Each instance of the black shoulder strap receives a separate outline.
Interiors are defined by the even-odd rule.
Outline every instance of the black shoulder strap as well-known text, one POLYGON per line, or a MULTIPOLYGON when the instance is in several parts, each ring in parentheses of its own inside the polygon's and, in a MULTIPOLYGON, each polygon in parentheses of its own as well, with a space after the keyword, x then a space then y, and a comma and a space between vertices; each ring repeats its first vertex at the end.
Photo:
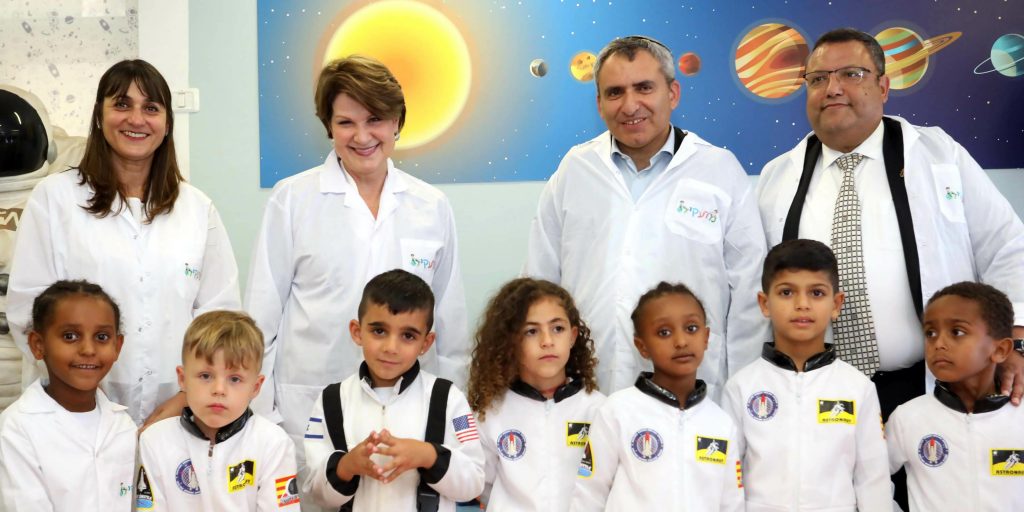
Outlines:
MULTIPOLYGON (((449 392, 453 382, 437 377, 432 388, 428 411, 426 428, 424 438, 425 442, 439 444, 443 444, 447 421, 447 404, 449 392)), ((418 487, 417 498, 417 512, 437 512, 440 500, 439 493, 421 479, 418 487)))
POLYGON ((324 388, 322 395, 322 402, 326 429, 336 450, 348 452, 347 442, 343 426, 343 415, 340 398, 340 383, 333 383, 324 388))
MULTIPOLYGON (((323 389, 321 398, 323 409, 325 427, 335 449, 345 452, 348 452, 347 442, 344 430, 343 415, 340 398, 340 383, 332 383, 323 389)), ((339 508, 339 512, 352 512, 354 504, 354 497, 339 508)))
POLYGON ((816 163, 822 152, 821 143, 817 136, 812 134, 807 140, 803 169, 796 193, 791 204, 784 227, 782 241, 797 239, 799 234, 800 219, 816 163))
POLYGON ((899 121, 883 116, 884 131, 883 138, 883 155, 887 178, 897 219, 904 256, 909 285, 914 305, 918 318, 922 319, 923 307, 919 257, 904 175, 904 148, 902 132, 902 128, 899 121))
POLYGON ((439 444, 443 444, 447 420, 447 415, 446 413, 449 390, 452 385, 451 381, 437 377, 432 388, 428 411, 427 424, 424 439, 426 442, 439 444))

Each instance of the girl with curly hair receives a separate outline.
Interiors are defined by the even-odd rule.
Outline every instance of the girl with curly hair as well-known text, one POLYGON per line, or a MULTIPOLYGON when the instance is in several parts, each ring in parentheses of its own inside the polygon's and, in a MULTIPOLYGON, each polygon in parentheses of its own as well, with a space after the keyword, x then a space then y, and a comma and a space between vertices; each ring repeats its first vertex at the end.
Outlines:
POLYGON ((488 510, 567 510, 571 499, 576 473, 589 436, 591 419, 606 397, 597 390, 593 339, 572 298, 566 290, 549 281, 521 278, 505 284, 490 301, 477 334, 470 371, 468 401, 479 419, 480 431, 487 456, 486 473, 488 510))

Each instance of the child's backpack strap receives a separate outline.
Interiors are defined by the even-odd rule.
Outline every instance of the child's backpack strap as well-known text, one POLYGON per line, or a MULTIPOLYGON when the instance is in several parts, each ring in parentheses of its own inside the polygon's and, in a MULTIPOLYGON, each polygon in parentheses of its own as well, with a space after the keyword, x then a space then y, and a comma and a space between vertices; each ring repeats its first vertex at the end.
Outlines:
MULTIPOLYGON (((452 382, 442 378, 436 378, 431 393, 428 412, 426 429, 424 437, 425 442, 439 444, 443 444, 447 421, 447 404, 449 392, 452 382)), ((417 493, 417 512, 436 512, 439 508, 439 493, 423 481, 421 477, 417 493)))
POLYGON ((341 407, 340 394, 340 383, 332 383, 323 389, 322 394, 322 402, 324 417, 326 428, 335 449, 341 451, 348 452, 347 442, 343 426, 343 412, 341 407))
MULTIPOLYGON (((332 383, 323 389, 322 394, 322 402, 325 426, 330 437, 334 448, 347 453, 348 451, 347 442, 343 426, 343 414, 340 397, 340 383, 332 383)), ((339 508, 339 512, 349 512, 353 511, 354 497, 339 508)))

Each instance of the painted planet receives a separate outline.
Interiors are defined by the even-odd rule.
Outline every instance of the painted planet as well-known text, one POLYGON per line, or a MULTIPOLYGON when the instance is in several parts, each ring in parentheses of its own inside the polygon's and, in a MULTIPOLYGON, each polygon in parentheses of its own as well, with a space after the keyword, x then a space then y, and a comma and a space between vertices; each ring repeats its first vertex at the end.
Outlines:
POLYGON ((587 51, 581 51, 572 57, 569 68, 574 79, 581 82, 586 82, 593 79, 593 69, 596 62, 596 55, 587 51))
POLYGON ((961 36, 961 32, 952 32, 925 40, 912 30, 904 27, 892 27, 879 32, 875 37, 881 46, 886 58, 886 73, 890 79, 890 88, 898 90, 907 89, 917 84, 924 76, 928 67, 928 57, 955 41, 961 36))
POLYGON ((530 73, 535 77, 541 78, 546 75, 548 70, 546 62, 542 59, 534 59, 530 64, 530 73))
POLYGON ((1001 36, 993 43, 990 53, 990 57, 974 68, 974 74, 984 74, 996 71, 1008 77, 1015 77, 1024 76, 1024 36, 1017 34, 1006 34, 1001 36), (983 66, 988 68, 979 71, 983 66))
POLYGON ((777 23, 767 23, 755 27, 742 38, 735 52, 735 69, 740 82, 752 93, 762 98, 775 99, 784 98, 801 88, 803 81, 804 64, 809 53, 809 48, 804 36, 792 27, 777 23))
POLYGON ((700 72, 701 66, 701 60, 699 56, 692 52, 688 52, 679 57, 678 66, 681 73, 686 76, 693 76, 700 72))

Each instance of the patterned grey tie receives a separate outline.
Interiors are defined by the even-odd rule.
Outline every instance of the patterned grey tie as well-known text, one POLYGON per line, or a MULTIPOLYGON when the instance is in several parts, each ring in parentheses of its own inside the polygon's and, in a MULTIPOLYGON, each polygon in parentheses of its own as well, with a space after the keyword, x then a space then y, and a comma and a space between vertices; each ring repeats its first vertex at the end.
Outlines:
POLYGON ((855 152, 839 158, 835 163, 843 172, 843 180, 835 207, 831 237, 831 247, 838 261, 840 280, 840 290, 845 293, 845 299, 839 319, 833 323, 834 340, 839 358, 854 366, 870 377, 878 370, 879 364, 878 348, 867 290, 863 258, 860 205, 854 184, 853 171, 865 157, 855 152))

